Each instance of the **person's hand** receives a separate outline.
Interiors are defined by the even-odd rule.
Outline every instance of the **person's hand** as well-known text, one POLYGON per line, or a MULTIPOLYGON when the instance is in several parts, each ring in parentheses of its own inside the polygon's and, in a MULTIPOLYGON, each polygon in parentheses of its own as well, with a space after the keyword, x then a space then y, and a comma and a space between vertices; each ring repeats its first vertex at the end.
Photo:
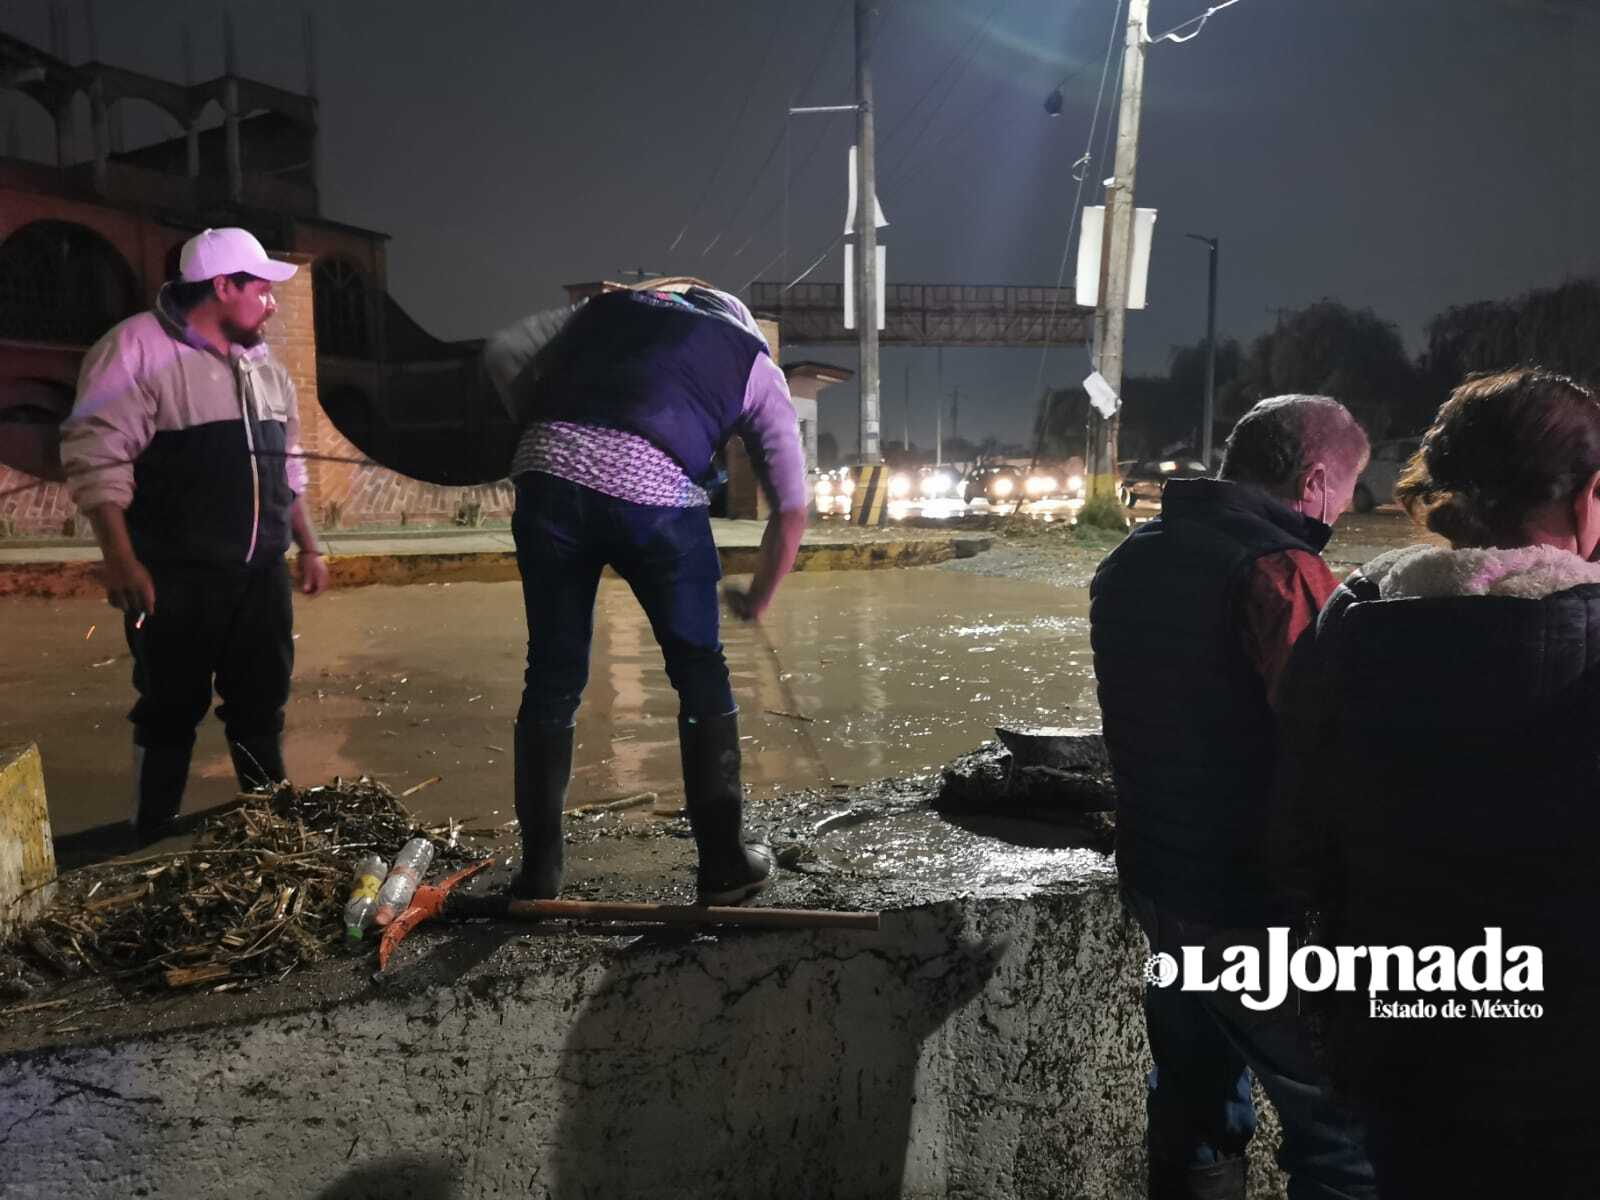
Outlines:
POLYGON ((152 614, 155 610, 156 593, 152 577, 132 553, 108 558, 105 562, 105 581, 108 604, 130 614, 152 614))
POLYGON ((750 589, 727 585, 723 589, 724 600, 732 614, 738 619, 745 622, 757 622, 770 604, 770 600, 758 602, 750 589))
POLYGON ((330 583, 330 575, 325 561, 320 553, 302 551, 298 556, 301 591, 308 596, 315 597, 328 590, 330 583))

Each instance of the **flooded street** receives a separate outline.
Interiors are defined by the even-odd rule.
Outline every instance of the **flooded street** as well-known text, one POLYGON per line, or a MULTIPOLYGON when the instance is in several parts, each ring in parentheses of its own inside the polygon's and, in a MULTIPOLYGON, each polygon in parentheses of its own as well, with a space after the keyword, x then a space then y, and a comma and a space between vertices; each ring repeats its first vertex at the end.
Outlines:
MULTIPOLYGON (((991 736, 997 722, 1096 723, 1085 591, 929 569, 801 574, 790 578, 762 629, 728 624, 723 631, 743 720, 746 781, 757 795, 932 769, 991 736)), ((424 816, 497 824, 511 819, 511 728, 520 695, 525 640, 520 588, 508 583, 362 588, 297 603, 297 665, 285 746, 289 771, 302 785, 366 773, 401 791, 440 776, 407 801, 424 816)), ((57 836, 126 816, 131 804, 128 708, 132 701, 131 666, 117 616, 100 601, 10 602, 0 664, 0 743, 37 740, 43 755, 52 818, 57 836)), ((677 705, 644 617, 624 584, 611 579, 602 584, 589 686, 579 718, 579 747, 569 805, 579 805, 647 791, 681 795, 676 734, 677 705)), ((219 723, 209 718, 201 729, 186 811, 227 801, 235 789, 219 723)))

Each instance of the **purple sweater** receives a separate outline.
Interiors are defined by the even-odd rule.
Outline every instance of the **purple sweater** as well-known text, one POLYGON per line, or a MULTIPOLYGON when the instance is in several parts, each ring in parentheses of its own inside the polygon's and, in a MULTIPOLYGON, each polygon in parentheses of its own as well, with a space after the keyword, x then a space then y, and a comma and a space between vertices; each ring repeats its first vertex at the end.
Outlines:
MULTIPOLYGON (((671 456, 645 438, 623 430, 569 421, 533 421, 525 427, 512 464, 513 477, 531 469, 550 474, 634 503, 674 507, 691 507, 707 504, 706 492, 693 483, 671 456)), ((770 503, 779 512, 806 508, 808 500, 798 423, 781 368, 764 352, 757 355, 750 370, 735 431, 744 442, 770 503)), ((485 362, 505 396, 510 392, 505 385, 558 330, 576 308, 535 315, 491 340, 485 362)), ((739 324, 760 336, 754 320, 736 299, 727 297, 738 308, 739 324)))

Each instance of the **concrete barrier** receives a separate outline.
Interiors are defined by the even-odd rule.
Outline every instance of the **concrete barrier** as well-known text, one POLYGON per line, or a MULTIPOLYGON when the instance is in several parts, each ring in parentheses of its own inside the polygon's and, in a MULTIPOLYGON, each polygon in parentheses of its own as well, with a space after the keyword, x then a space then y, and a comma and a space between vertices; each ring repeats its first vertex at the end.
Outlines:
MULTIPOLYGON (((273 1196, 279 1200, 477 1200, 490 1197, 933 1198, 1128 1200, 1144 1196, 1144 1078, 1148 1063, 1141 1004, 1144 938, 1120 908, 1114 865, 1075 825, 932 811, 928 778, 872 786, 846 801, 800 795, 753 806, 753 819, 810 851, 774 885, 773 904, 881 909, 881 934, 790 932, 602 936, 491 925, 422 926, 404 946, 395 975, 375 987, 361 958, 334 962, 247 995, 206 996, 54 1010, 35 1034, 0 1026, 0 1198, 273 1196)), ((613 813, 573 818, 571 855, 585 895, 604 885, 632 895, 688 874, 693 846, 613 813)), ((1267 1111, 1253 1153, 1252 1196, 1282 1197, 1270 1160, 1277 1127, 1267 1111)))
POLYGON ((452 1197, 1133 1196, 1141 1178, 1143 1036, 1137 1003, 1136 944, 1105 885, 1031 900, 950 902, 888 914, 881 937, 788 933, 665 945, 606 943, 576 960, 541 953, 533 970, 472 972, 454 984, 255 1020, 11 1056, 0 1063, 1 1196, 452 1197))

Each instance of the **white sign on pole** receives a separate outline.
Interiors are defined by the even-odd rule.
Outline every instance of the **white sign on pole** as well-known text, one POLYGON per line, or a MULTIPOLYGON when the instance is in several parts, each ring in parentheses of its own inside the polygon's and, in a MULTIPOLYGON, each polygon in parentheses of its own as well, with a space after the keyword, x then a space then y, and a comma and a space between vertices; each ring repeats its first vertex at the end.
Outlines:
POLYGON ((1091 406, 1105 419, 1111 418, 1121 407, 1120 398, 1100 372, 1096 370, 1085 379, 1083 385, 1090 398, 1091 406))
MULTIPOLYGON (((848 202, 844 233, 849 235, 855 232, 856 210, 858 192, 857 151, 854 145, 850 147, 848 158, 848 202)), ((881 228, 889 225, 876 195, 874 201, 875 226, 881 228)))
POLYGON ((846 241, 844 247, 843 294, 843 324, 846 329, 856 329, 855 306, 855 289, 854 243, 846 241))
MULTIPOLYGON (((1105 206, 1091 206, 1084 209, 1081 217, 1075 288, 1075 303, 1078 307, 1098 307, 1104 234, 1105 206)), ((1131 310, 1146 308, 1148 273, 1157 209, 1137 208, 1135 212, 1133 248, 1127 307, 1131 310)))
POLYGON ((877 327, 880 332, 885 328, 886 304, 886 246, 880 242, 876 247, 876 279, 875 298, 877 327))
MULTIPOLYGON (((853 242, 847 241, 844 246, 843 319, 844 329, 856 329, 855 300, 855 247, 853 242)), ((881 332, 885 326, 886 302, 886 246, 880 243, 876 248, 877 273, 876 280, 876 296, 877 326, 881 332)))

